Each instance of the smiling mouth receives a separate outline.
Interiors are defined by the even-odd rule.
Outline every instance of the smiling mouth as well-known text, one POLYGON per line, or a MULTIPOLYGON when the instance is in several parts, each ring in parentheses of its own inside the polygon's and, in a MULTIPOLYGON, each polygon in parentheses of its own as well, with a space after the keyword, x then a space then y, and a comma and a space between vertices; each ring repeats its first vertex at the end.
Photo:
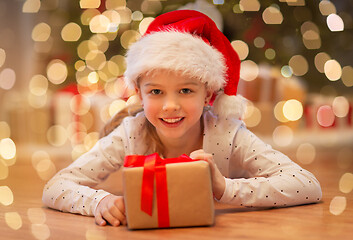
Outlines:
POLYGON ((179 118, 161 118, 162 121, 170 124, 177 123, 183 120, 185 118, 181 117, 179 118))

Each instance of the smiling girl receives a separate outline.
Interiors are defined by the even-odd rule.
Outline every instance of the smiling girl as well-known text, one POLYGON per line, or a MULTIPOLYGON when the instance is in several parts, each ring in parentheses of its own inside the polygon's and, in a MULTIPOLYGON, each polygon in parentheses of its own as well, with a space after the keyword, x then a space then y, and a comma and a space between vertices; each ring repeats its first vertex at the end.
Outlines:
POLYGON ((56 174, 46 185, 43 192, 43 201, 47 206, 64 211, 94 216, 97 224, 102 225, 110 224, 116 226, 126 223, 124 202, 122 196, 117 196, 103 190, 92 189, 99 183, 122 166, 126 155, 145 155, 157 152, 164 158, 171 158, 186 154, 192 158, 207 160, 211 169, 213 193, 217 201, 237 206, 258 207, 277 207, 319 202, 322 195, 320 185, 314 176, 282 154, 263 142, 247 129, 241 119, 244 109, 245 99, 236 95, 240 68, 240 60, 227 38, 219 31, 213 21, 205 15, 196 11, 180 10, 161 15, 152 22, 144 36, 129 48, 127 55, 127 69, 125 73, 126 85, 135 89, 141 100, 142 109, 132 116, 122 117, 124 111, 115 116, 104 129, 105 137, 101 138, 93 148, 69 166, 56 174))

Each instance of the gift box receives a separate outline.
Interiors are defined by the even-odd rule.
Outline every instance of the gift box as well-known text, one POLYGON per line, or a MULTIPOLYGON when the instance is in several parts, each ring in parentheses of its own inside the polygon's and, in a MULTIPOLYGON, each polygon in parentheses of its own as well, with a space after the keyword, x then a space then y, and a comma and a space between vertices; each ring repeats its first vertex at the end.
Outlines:
POLYGON ((194 160, 185 155, 176 158, 162 159, 156 153, 148 156, 134 155, 126 156, 123 171, 123 187, 125 207, 128 226, 129 229, 165 228, 170 227, 207 226, 214 224, 214 205, 210 171, 208 162, 200 160, 194 160))

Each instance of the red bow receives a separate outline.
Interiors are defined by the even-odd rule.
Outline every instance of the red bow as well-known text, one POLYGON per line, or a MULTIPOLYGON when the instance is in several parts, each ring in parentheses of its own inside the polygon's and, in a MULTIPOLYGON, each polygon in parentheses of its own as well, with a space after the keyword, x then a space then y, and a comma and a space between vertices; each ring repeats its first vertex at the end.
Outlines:
POLYGON ((154 176, 156 176, 156 194, 157 198, 158 220, 158 224, 160 228, 166 227, 170 227, 169 220, 169 213, 168 194, 166 172, 166 164, 175 163, 186 162, 199 161, 191 158, 184 154, 177 158, 161 159, 157 153, 148 156, 136 155, 130 155, 125 157, 124 167, 144 167, 143 174, 141 193, 141 210, 146 213, 152 216, 153 197, 154 187, 154 176))

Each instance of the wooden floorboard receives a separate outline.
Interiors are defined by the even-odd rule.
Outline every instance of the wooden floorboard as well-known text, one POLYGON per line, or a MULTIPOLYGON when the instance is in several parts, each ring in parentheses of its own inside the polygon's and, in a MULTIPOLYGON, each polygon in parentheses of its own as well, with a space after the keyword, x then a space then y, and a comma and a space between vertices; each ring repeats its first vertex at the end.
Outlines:
MULTIPOLYGON (((41 179, 32 165, 30 153, 19 156, 16 163, 8 168, 9 172, 7 178, 0 181, 0 187, 8 186, 14 197, 12 204, 6 206, 0 203, 0 239, 97 239, 101 240, 106 239, 206 239, 346 239, 352 239, 353 233, 353 192, 344 193, 339 190, 339 182, 344 173, 353 173, 353 160, 344 168, 337 166, 337 149, 333 148, 318 153, 314 162, 308 165, 299 164, 314 173, 322 185, 323 193, 323 198, 321 203, 284 208, 272 209, 256 209, 240 208, 228 205, 216 204, 215 225, 210 227, 199 227, 130 231, 125 226, 119 227, 106 226, 102 227, 95 225, 94 218, 60 212, 44 207, 41 201, 42 191, 45 181, 41 179), (334 215, 332 199, 346 200, 346 207, 340 204, 335 207, 344 209, 340 215, 334 215)), ((51 158, 58 170, 69 164, 71 161, 61 155, 52 154, 51 158)), ((106 184, 111 184, 119 175, 118 173, 109 178, 106 184)))

